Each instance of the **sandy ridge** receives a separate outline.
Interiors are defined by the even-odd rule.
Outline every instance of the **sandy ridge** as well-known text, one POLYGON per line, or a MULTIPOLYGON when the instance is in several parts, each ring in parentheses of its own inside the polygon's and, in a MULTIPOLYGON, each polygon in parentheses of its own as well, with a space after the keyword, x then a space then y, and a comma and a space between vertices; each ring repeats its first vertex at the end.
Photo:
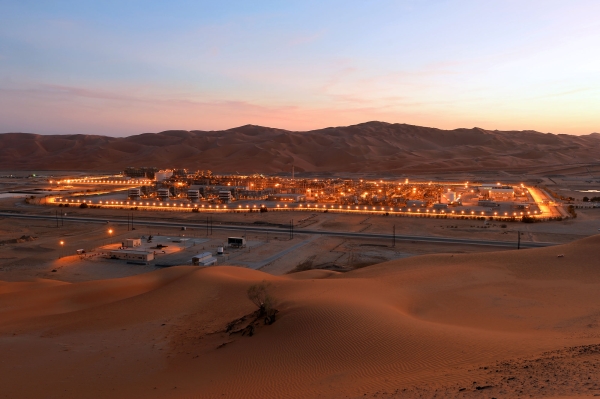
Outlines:
POLYGON ((600 163, 600 134, 579 136, 522 131, 501 132, 477 128, 448 130, 380 122, 369 122, 352 126, 328 128, 304 132, 296 132, 250 125, 222 131, 167 131, 155 134, 149 133, 121 138, 85 135, 40 135, 21 133, 0 133, 0 169, 15 170, 103 170, 122 169, 128 166, 166 166, 196 169, 208 169, 218 172, 268 173, 290 171, 293 163, 297 172, 336 172, 359 173, 381 172, 392 173, 407 172, 418 173, 488 171, 496 170, 545 172, 600 163))

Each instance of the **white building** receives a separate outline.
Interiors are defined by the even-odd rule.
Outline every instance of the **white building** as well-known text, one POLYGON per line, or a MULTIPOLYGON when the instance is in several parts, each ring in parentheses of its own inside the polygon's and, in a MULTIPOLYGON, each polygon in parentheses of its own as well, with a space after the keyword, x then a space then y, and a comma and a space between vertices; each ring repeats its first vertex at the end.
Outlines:
POLYGON ((192 257, 192 264, 198 266, 209 266, 217 263, 217 259, 213 257, 211 252, 205 252, 192 257))
POLYGON ((220 191, 219 192, 219 200, 224 203, 230 203, 232 200, 232 196, 231 191, 227 190, 222 190, 220 191))
POLYGON ((132 200, 136 200, 140 199, 141 195, 141 189, 139 188, 129 188, 128 191, 128 198, 132 200))
POLYGON ((170 195, 169 189, 167 188, 162 188, 157 190, 157 197, 161 200, 165 200, 169 199, 170 195))
POLYGON ((124 243, 126 248, 132 248, 141 246, 141 239, 139 238, 128 238, 124 243))
POLYGON ((144 261, 146 262, 154 260, 154 252, 139 250, 122 249, 120 250, 113 250, 109 252, 110 258, 115 259, 131 260, 140 261, 144 261))
POLYGON ((187 195, 188 199, 195 202, 195 201, 199 201, 201 197, 200 194, 199 190, 195 190, 191 189, 192 190, 188 190, 187 195))

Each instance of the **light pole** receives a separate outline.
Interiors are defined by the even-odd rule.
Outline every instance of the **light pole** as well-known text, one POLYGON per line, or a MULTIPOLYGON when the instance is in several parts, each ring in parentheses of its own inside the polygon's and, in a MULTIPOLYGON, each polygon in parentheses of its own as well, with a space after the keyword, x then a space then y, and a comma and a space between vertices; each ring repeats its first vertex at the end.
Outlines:
POLYGON ((60 242, 61 249, 59 257, 60 258, 62 257, 64 250, 63 252, 64 246, 64 242, 62 239, 60 242))
POLYGON ((113 230, 111 229, 108 230, 109 236, 109 246, 112 242, 112 236, 113 230))

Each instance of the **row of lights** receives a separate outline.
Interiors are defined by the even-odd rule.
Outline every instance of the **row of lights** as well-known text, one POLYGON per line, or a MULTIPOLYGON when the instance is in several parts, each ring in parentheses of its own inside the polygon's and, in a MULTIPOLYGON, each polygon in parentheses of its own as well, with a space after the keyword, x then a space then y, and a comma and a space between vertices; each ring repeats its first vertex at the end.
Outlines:
POLYGON ((57 182, 58 184, 65 183, 69 184, 74 183, 96 183, 103 184, 101 183, 108 184, 148 184, 154 182, 150 180, 138 180, 116 181, 107 181, 95 180, 73 179, 69 179, 67 180, 59 181, 57 182))
MULTIPOLYGON (((175 207, 190 207, 192 204, 184 204, 166 203, 158 202, 160 203, 152 202, 153 203, 140 201, 139 202, 133 201, 98 201, 98 204, 105 205, 125 205, 148 206, 175 207)), ((58 199, 57 202, 80 203, 84 203, 93 204, 93 201, 89 200, 66 200, 58 199)), ((221 207, 217 204, 214 208, 218 209, 221 207)), ((198 207, 198 204, 193 204, 193 207, 198 207)), ((223 207, 225 209, 228 207, 224 204, 223 207)), ((208 208, 212 208, 212 205, 208 205, 208 208)), ((205 208, 205 205, 201 205, 202 208, 205 208)))
MULTIPOLYGON (((106 205, 130 205, 172 207, 184 207, 184 204, 167 204, 152 202, 153 203, 140 201, 141 202, 129 201, 108 201, 104 202, 99 200, 99 204, 106 205)), ((65 200, 65 202, 76 203, 94 203, 90 200, 65 200)), ((414 212, 421 213, 423 209, 419 208, 415 210, 408 208, 406 212, 414 212)), ((310 206, 306 204, 306 209, 318 209, 319 205, 310 206)), ((524 212, 513 212, 512 216, 524 215, 524 212)), ((437 213, 435 209, 431 210, 427 209, 424 213, 437 213)), ((360 206, 355 206, 353 210, 361 210, 360 206)), ((378 211, 377 207, 372 207, 371 211, 378 211)), ((362 210, 366 210, 369 211, 369 207, 364 206, 362 210)), ((381 207, 379 211, 385 211, 386 207, 381 207)), ((395 212, 403 212, 401 208, 398 208, 395 212)), ((441 210, 440 214, 446 214, 446 210, 441 210)), ((220 205, 216 205, 214 209, 220 209, 220 205)), ((335 211, 335 206, 331 204, 331 209, 335 211)), ((352 210, 352 206, 347 206, 347 210, 352 210)), ((476 215, 475 211, 471 211, 470 215, 476 215)), ((504 216, 509 216, 509 212, 504 212, 504 216)), ((390 207, 389 210, 394 213, 394 208, 390 207)), ((327 205, 322 205, 322 208, 327 209, 327 205)), ((338 209, 343 210, 343 206, 340 205, 338 209)), ((461 211, 460 214, 464 215, 466 211, 461 211)), ((299 204, 298 208, 302 209, 302 204, 299 204)), ((227 209, 227 205, 223 205, 223 209, 227 209)), ((531 215, 531 211, 527 211, 527 215, 531 215)), ((498 216, 498 212, 494 212, 494 216, 498 216)), ((241 204, 237 209, 243 209, 241 204)), ((456 214, 456 211, 451 211, 451 214, 456 214)), ((486 214, 483 210, 480 214, 484 215, 486 214)), ((194 203, 193 207, 198 207, 198 205, 194 203)), ((277 204, 276 208, 280 208, 280 204, 277 204)), ((208 208, 212 209, 212 205, 208 205, 208 208)), ((190 207, 190 204, 186 204, 185 207, 190 207)), ((262 203, 261 208, 266 207, 262 203)), ((287 203, 283 207, 288 208, 287 203)), ((201 208, 205 208, 205 205, 201 205, 201 208)), ((257 206, 253 204, 253 208, 257 208, 257 206)), ((536 214, 539 212, 535 211, 532 213, 536 214)), ((251 206, 246 205, 246 209, 251 206)))

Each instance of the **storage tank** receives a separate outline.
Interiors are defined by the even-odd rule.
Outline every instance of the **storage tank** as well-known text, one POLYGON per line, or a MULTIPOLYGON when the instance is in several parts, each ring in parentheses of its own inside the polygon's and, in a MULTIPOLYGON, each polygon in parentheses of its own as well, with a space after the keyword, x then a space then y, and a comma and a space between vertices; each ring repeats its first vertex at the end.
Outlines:
POLYGON ((155 180, 158 182, 160 182, 168 179, 173 176, 173 171, 171 170, 162 170, 160 171, 155 173, 155 180))
POLYGON ((217 255, 223 255, 224 251, 223 246, 219 246, 218 248, 217 246, 217 255))

